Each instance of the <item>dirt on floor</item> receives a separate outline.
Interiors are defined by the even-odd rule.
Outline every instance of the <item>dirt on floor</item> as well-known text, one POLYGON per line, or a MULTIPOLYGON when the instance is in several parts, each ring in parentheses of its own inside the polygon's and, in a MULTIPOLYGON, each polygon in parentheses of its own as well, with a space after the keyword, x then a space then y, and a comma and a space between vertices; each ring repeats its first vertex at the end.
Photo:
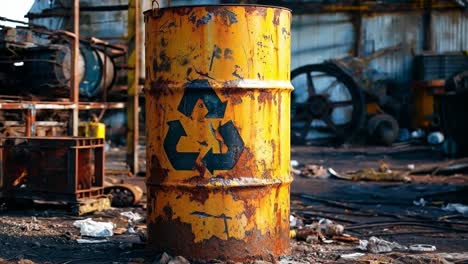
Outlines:
MULTIPOLYGON (((299 173, 295 174, 291 190, 291 222, 292 236, 290 253, 278 259, 280 263, 468 263, 468 217, 462 213, 443 209, 449 204, 468 204, 467 187, 468 173, 458 167, 453 171, 445 169, 455 162, 444 158, 435 151, 425 148, 339 148, 295 147, 292 152, 292 159, 297 161, 294 167, 299 173), (404 172, 409 180, 350 180, 334 177, 327 169, 332 168, 337 173, 345 175, 349 172, 365 169, 379 169, 383 161, 390 171, 404 172), (302 175, 301 171, 310 169, 310 165, 323 167, 322 176, 302 175), (363 246, 364 241, 371 243, 384 243, 376 248, 394 247, 387 252, 376 253, 367 246, 363 246), (344 229, 338 234, 331 234, 322 227, 328 225, 341 225, 344 229), (429 171, 413 175, 408 172, 424 168, 429 171), (425 243, 426 247, 414 247, 425 243)), ((187 263, 185 259, 168 257, 161 259, 152 252, 145 251, 146 232, 145 221, 146 213, 144 202, 136 207, 112 209, 85 216, 72 216, 63 208, 40 205, 25 208, 0 206, 0 263, 187 263), (80 239, 97 240, 80 235, 80 229, 74 226, 74 222, 88 218, 101 222, 111 222, 115 226, 113 235, 96 244, 79 243, 80 239), (130 223, 124 212, 138 213, 144 218, 137 223, 130 223)), ((144 177, 129 178, 124 172, 120 177, 115 173, 116 169, 107 167, 113 171, 111 182, 127 182, 144 187, 144 177)), ((116 152, 108 156, 114 158, 107 162, 118 167, 122 159, 116 152)), ((214 260, 207 263, 226 263, 214 260)), ((253 263, 269 263, 260 260, 253 263)))

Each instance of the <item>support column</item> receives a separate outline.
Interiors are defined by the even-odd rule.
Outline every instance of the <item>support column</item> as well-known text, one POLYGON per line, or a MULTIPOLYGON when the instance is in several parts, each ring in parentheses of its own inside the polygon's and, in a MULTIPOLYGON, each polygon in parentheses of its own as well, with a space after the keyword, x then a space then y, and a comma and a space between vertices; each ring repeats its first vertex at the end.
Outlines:
POLYGON ((73 28, 74 37, 72 40, 72 46, 71 53, 72 51, 71 64, 71 100, 74 105, 72 112, 72 136, 78 136, 79 114, 79 85, 80 81, 78 77, 78 68, 79 46, 79 0, 74 0, 73 11, 73 19, 74 17, 73 28))
POLYGON ((138 97, 139 91, 139 72, 141 60, 140 55, 140 20, 139 18, 141 14, 140 5, 140 0, 129 0, 128 19, 128 70, 127 74, 128 82, 128 88, 127 93, 128 97, 127 106, 127 164, 133 174, 138 173, 138 153, 139 123, 138 117, 139 102, 138 97))

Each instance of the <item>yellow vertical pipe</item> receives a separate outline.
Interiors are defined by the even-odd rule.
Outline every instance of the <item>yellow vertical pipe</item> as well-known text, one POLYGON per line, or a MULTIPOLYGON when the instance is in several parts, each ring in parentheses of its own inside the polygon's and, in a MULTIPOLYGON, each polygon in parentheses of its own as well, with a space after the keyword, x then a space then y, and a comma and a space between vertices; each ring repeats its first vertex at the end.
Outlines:
POLYGON ((129 166, 132 173, 138 172, 138 143, 139 131, 138 129, 139 125, 138 114, 139 104, 138 97, 139 93, 138 89, 139 69, 141 61, 140 54, 140 36, 139 32, 140 22, 139 17, 141 12, 140 7, 140 0, 129 0, 128 19, 128 70, 127 74, 128 82, 128 88, 127 93, 128 97, 127 104, 127 163, 129 166))

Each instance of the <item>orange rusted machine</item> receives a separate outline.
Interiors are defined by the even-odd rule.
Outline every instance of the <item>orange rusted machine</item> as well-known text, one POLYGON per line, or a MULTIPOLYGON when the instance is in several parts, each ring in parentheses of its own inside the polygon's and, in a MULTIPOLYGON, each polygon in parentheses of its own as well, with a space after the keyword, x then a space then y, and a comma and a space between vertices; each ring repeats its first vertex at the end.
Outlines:
POLYGON ((149 10, 145 12, 146 34, 146 82, 145 87, 147 124, 148 247, 156 253, 164 251, 176 255, 182 255, 192 259, 220 259, 243 260, 258 258, 273 259, 286 252, 289 247, 289 212, 291 176, 289 172, 290 152, 290 95, 292 88, 290 81, 290 31, 291 13, 288 9, 266 6, 236 5, 176 7, 149 10))

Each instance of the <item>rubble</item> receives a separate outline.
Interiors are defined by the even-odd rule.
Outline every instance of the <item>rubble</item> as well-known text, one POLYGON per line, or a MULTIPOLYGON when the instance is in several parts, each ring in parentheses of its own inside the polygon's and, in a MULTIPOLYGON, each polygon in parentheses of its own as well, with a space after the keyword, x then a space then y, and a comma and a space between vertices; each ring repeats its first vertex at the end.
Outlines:
POLYGON ((395 250, 405 251, 409 249, 405 246, 400 245, 399 243, 387 241, 373 236, 368 240, 369 241, 365 240, 360 241, 358 248, 362 250, 368 251, 372 253, 384 253, 391 252, 395 250))
POLYGON ((317 178, 328 178, 330 175, 327 170, 323 166, 311 164, 307 164, 300 172, 300 174, 302 177, 317 178))
POLYGON ((164 252, 154 260, 153 264, 190 264, 190 262, 188 260, 181 256, 172 257, 165 252, 164 252))

